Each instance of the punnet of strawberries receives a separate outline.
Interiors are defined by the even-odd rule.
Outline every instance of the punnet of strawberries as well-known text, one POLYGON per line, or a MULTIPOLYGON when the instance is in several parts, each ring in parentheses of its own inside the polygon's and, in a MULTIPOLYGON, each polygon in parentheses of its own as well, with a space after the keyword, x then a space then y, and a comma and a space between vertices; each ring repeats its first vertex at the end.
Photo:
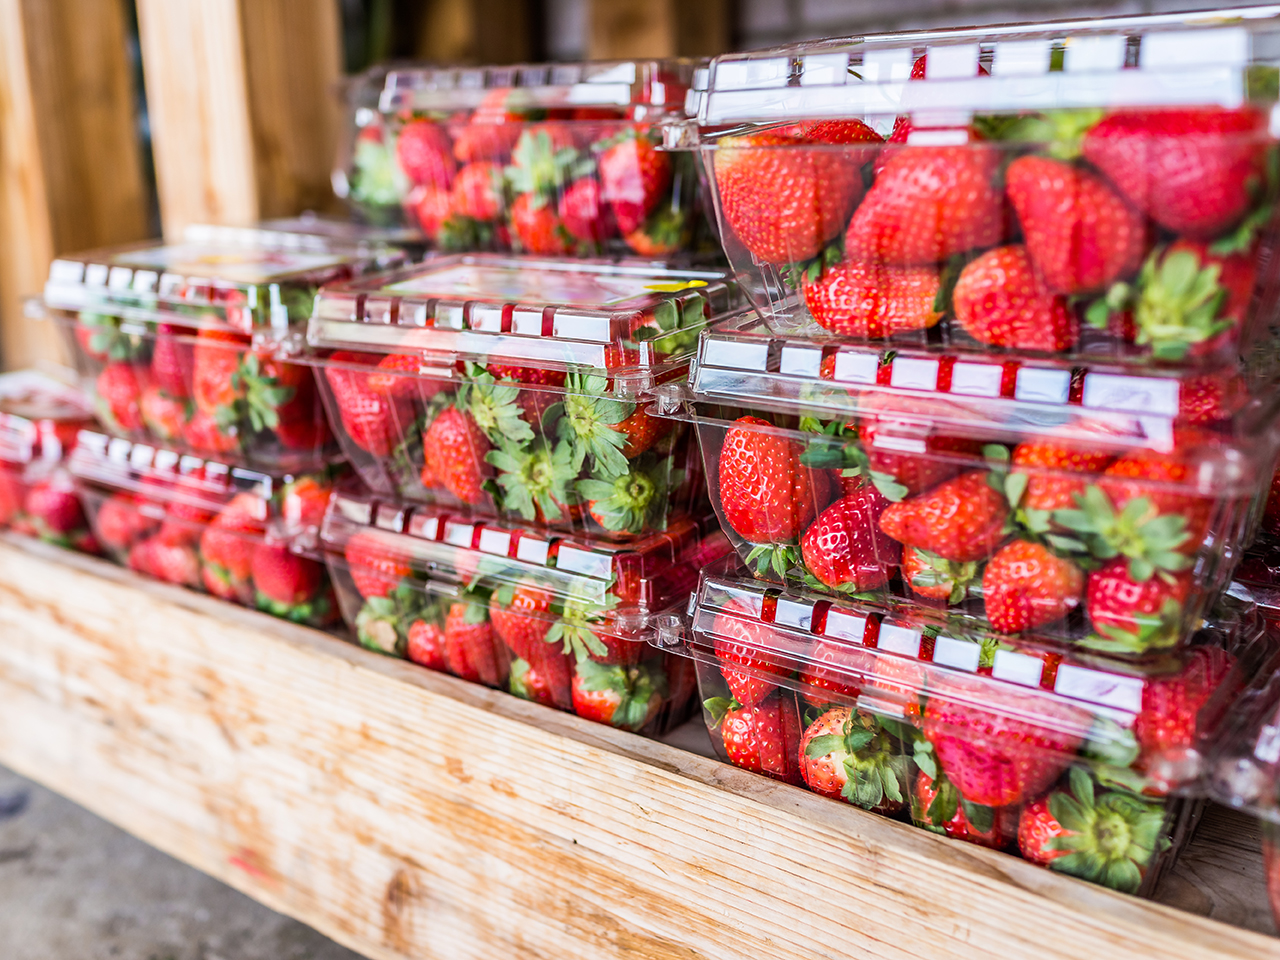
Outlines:
POLYGON ((379 114, 356 105, 357 131, 340 181, 347 185, 349 201, 371 218, 388 219, 398 205, 404 221, 420 230, 426 242, 443 251, 514 251, 557 256, 591 256, 606 252, 657 258, 688 251, 710 238, 703 229, 695 161, 689 154, 664 152, 661 124, 685 117, 685 99, 696 63, 672 60, 453 70, 427 68, 396 70, 387 75, 379 114))
POLYGON ((1046 647, 992 635, 948 633, 927 619, 885 614, 870 607, 791 589, 781 593, 758 584, 730 557, 705 572, 684 628, 659 639, 695 660, 707 723, 720 755, 740 767, 965 841, 1019 853, 1028 860, 1130 893, 1149 888, 1171 851, 1189 809, 1180 798, 1196 794, 1205 764, 1204 746, 1250 677, 1276 662, 1276 648, 1249 607, 1224 607, 1191 646, 1159 662, 1135 666, 1101 656, 1062 654, 1046 647))
POLYGON ((382 502, 353 488, 335 494, 323 531, 324 548, 344 617, 361 646, 593 720, 633 731, 658 734, 686 720, 694 704, 695 684, 690 661, 649 644, 657 615, 686 601, 703 565, 724 555, 729 547, 713 525, 688 519, 673 521, 665 533, 626 545, 550 535, 538 529, 476 519, 435 508, 382 502))
POLYGON ((335 597, 318 545, 319 532, 334 481, 333 470, 294 475, 267 473, 111 437, 94 431, 82 431, 69 465, 97 540, 106 556, 141 573, 311 626, 328 627, 340 620, 335 597))
POLYGON ((380 247, 349 246, 317 236, 270 231, 230 231, 195 226, 184 243, 154 243, 63 258, 53 263, 43 299, 63 332, 101 424, 115 435, 275 469, 293 470, 321 464, 336 451, 309 366, 293 362, 318 285, 400 262, 402 255, 380 247))
POLYGON ((1070 26, 975 36, 975 31, 874 37, 725 56, 714 62, 699 116, 699 134, 682 140, 701 156, 730 261, 758 307, 778 330, 808 328, 871 340, 955 347, 982 353, 1025 352, 1122 359, 1138 363, 1213 364, 1270 338, 1269 319, 1276 309, 1274 212, 1279 167, 1269 116, 1278 91, 1276 66, 1251 59, 1277 30, 1274 17, 1215 32, 1201 25, 1091 24, 1089 41, 1073 47, 1070 26), (1173 41, 1199 50, 1195 63, 1170 58, 1173 41), (1107 52, 1086 63, 1081 52, 1090 43, 1107 52), (787 99, 772 89, 789 75, 787 99))

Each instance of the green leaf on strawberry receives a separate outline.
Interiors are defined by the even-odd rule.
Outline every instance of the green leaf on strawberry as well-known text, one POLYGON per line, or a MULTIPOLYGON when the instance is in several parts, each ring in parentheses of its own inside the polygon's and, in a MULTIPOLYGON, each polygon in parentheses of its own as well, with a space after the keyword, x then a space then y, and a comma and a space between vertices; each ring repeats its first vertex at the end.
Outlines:
POLYGON ((546 129, 530 127, 523 131, 512 153, 512 164, 506 168, 507 180, 515 192, 547 197, 562 186, 576 179, 574 169, 582 159, 578 151, 570 146, 557 146, 552 133, 546 129))
POLYGON ((414 620, 431 618, 436 612, 431 599, 407 581, 401 583, 385 596, 369 597, 355 619, 357 638, 362 646, 373 651, 403 657, 409 628, 414 620))
POLYGON ((503 510, 517 512, 528 521, 536 519, 540 512, 543 519, 553 521, 561 518, 565 508, 576 501, 571 484, 581 469, 574 462, 574 449, 563 440, 553 447, 546 441, 519 446, 505 442, 487 454, 486 460, 498 470, 497 480, 503 510))
POLYGON ((276 429, 279 425, 278 409, 293 398, 295 391, 293 387, 283 387, 277 378, 265 374, 257 354, 248 350, 242 357, 238 367, 231 377, 231 386, 237 394, 236 402, 217 410, 215 417, 219 427, 225 430, 247 418, 253 432, 276 429))
POLYGON ((583 688, 589 692, 612 692, 620 698, 611 719, 612 726, 635 731, 640 730, 648 720, 653 699, 666 697, 666 676, 643 665, 632 666, 601 664, 588 659, 580 659, 576 666, 577 676, 583 688))
POLYGON ((715 697, 706 699, 703 703, 704 708, 711 718, 713 727, 719 727, 725 715, 732 710, 738 709, 742 706, 735 700, 728 698, 715 697))
POLYGON ((636 534, 661 526, 667 504, 666 490, 669 482, 677 487, 682 480, 677 470, 669 477, 671 466, 670 458, 661 458, 645 455, 630 466, 628 471, 608 480, 595 477, 578 481, 576 488, 579 497, 588 502, 588 509, 594 519, 606 530, 636 534))
POLYGON ((458 390, 457 401, 458 408, 470 414, 481 431, 495 444, 504 442, 520 444, 533 439, 534 433, 528 422, 523 419, 523 410, 517 402, 521 388, 515 384, 499 381, 478 365, 467 364, 469 382, 458 390))
POLYGON ((570 373, 566 379, 564 414, 559 423, 558 430, 560 438, 570 444, 574 472, 580 471, 589 455, 593 474, 613 477, 624 473, 628 470, 627 458, 621 453, 628 440, 626 433, 614 428, 635 413, 636 404, 607 397, 608 381, 605 377, 570 373))
POLYGON ((1117 514, 1105 492, 1095 485, 1089 485, 1082 494, 1076 494, 1078 509, 1060 509, 1053 512, 1054 523, 1078 534, 1091 555, 1104 561, 1121 556, 1128 558, 1130 574, 1135 581, 1145 582, 1158 571, 1180 571, 1190 566, 1192 560, 1177 550, 1188 540, 1185 518, 1172 514, 1157 514, 1151 501, 1145 497, 1135 497, 1117 514))

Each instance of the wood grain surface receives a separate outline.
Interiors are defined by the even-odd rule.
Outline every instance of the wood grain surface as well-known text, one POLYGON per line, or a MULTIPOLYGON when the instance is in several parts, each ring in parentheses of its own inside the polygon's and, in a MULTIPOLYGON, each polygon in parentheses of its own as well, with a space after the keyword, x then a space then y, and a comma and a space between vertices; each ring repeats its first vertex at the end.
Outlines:
POLYGON ((594 59, 617 59, 682 56, 714 56, 730 49, 732 9, 728 0, 594 0, 588 0, 588 56, 594 59))
POLYGON ((1001 854, 946 840, 697 756, 365 652, 340 640, 135 576, 108 564, 6 536, 0 539, 0 760, 180 858, 371 957, 468 958, 847 958, 1279 958, 1280 940, 1078 882, 1001 854))

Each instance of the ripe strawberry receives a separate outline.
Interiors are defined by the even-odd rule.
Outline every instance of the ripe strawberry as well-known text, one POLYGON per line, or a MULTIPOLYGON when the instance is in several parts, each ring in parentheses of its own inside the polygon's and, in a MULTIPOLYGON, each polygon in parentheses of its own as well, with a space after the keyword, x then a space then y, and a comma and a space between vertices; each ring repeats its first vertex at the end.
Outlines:
POLYGON ((1211 426, 1230 420, 1249 400, 1249 392, 1243 377, 1237 372, 1224 373, 1216 372, 1194 377, 1188 377, 1180 380, 1177 417, 1180 424, 1211 426))
POLYGON ((121 557, 136 543, 152 535, 159 527, 158 521, 141 510, 139 499, 130 493, 114 493, 102 501, 97 510, 94 527, 97 539, 104 548, 121 557))
POLYGON ((573 670, 571 664, 566 671, 560 667, 562 657, 548 661, 553 667, 549 670, 546 664, 537 666, 518 658, 511 663, 507 689, 514 695, 550 707, 560 709, 572 709, 572 694, 571 689, 573 670))
POLYGON ((1280 537, 1280 468, 1272 475, 1265 502, 1261 525, 1263 530, 1274 537, 1280 537))
POLYGON ((667 495, 669 484, 674 479, 671 459, 646 456, 628 463, 627 472, 609 480, 586 479, 576 482, 574 489, 578 496, 587 501, 586 508, 592 519, 605 530, 635 534, 661 529, 665 526, 670 501, 667 495))
POLYGON ((534 194, 524 193, 516 198, 511 209, 511 225, 520 246, 526 253, 559 256, 571 253, 575 242, 554 207, 534 194))
POLYGON ((1005 633, 1015 633, 1061 620, 1078 604, 1084 587, 1084 575, 1078 566, 1070 560, 1056 556, 1041 544, 1022 540, 1015 540, 1001 548, 987 563, 982 582, 986 618, 996 630, 1005 633))
POLYGON ((806 120, 796 125, 794 135, 804 141, 812 143, 836 145, 879 145, 884 139, 864 122, 856 119, 806 120))
POLYGON ((799 746, 801 772, 805 783, 813 792, 852 803, 879 813, 894 814, 906 805, 907 781, 907 759, 900 746, 872 715, 860 713, 847 706, 837 706, 826 711, 807 728, 799 746))
POLYGON ((864 484, 827 507, 808 528, 801 539, 802 558, 809 573, 827 587, 854 592, 870 591, 883 586, 901 559, 901 546, 880 530, 879 519, 889 503, 870 482, 864 484))
POLYGON ((507 666, 505 656, 499 652, 497 639, 483 606, 463 601, 450 604, 444 623, 446 668, 449 672, 463 679, 493 687, 502 686, 507 666))
POLYGON ((257 361, 244 365, 238 374, 238 385, 244 390, 244 401, 239 410, 254 431, 271 430, 285 449, 312 451, 322 449, 332 438, 327 421, 320 408, 314 374, 309 366, 284 362, 271 358, 253 358, 257 361))
MULTIPOLYGON (((608 203, 619 231, 624 235, 639 230, 670 188, 672 180, 670 156, 658 150, 645 131, 632 128, 607 142, 597 159, 599 178, 599 198, 608 203)), ((575 236, 585 239, 591 238, 571 229, 575 236)))
POLYGON ((1025 491, 1018 504, 1025 509, 1047 511, 1077 507, 1076 496, 1085 492, 1086 479, 1075 479, 1071 474, 1096 474, 1102 472, 1113 460, 1113 455, 1097 449, 1089 450, 1063 442, 1049 436, 1045 436, 1019 444, 1012 453, 1013 473, 1027 474, 1025 491))
POLYGON ((886 155, 871 188, 851 219, 844 239, 847 258, 905 266, 941 262, 955 254, 999 243, 1003 232, 1001 196, 991 182, 1001 159, 997 149, 977 143, 953 146, 903 146, 886 155))
POLYGON ((1207 532, 1213 501, 1207 497, 1195 494, 1198 465, 1193 449, 1208 438, 1201 431, 1190 428, 1185 430, 1175 430, 1175 451, 1168 453, 1147 449, 1133 450, 1113 462, 1107 469, 1097 485, 1109 498, 1116 513, 1121 513, 1126 505, 1137 498, 1143 498, 1151 505, 1145 517, 1173 515, 1183 518, 1185 534, 1177 548, 1187 554, 1194 553, 1201 545, 1207 532))
POLYGON ((344 554, 348 569, 356 589, 364 599, 387 596, 407 578, 412 576, 412 569, 408 563, 393 554, 384 541, 371 532, 361 532, 352 536, 345 545, 344 554))
POLYGON ((981 343, 1024 350, 1059 352, 1073 348, 1079 337, 1079 322, 1063 297, 1054 295, 1034 270, 1024 245, 1012 245, 987 251, 963 269, 953 291, 953 304, 956 320, 968 334, 981 343))
POLYGON ((114 362, 106 365, 98 375, 95 382, 99 418, 117 430, 127 433, 134 433, 142 430, 144 426, 141 409, 142 378, 140 369, 128 363, 114 362))
POLYGON ((981 459, 982 443, 972 439, 944 435, 936 432, 935 422, 939 416, 945 417, 948 411, 933 404, 899 396, 875 393, 859 397, 858 435, 873 479, 879 474, 889 478, 903 489, 890 492, 891 499, 923 492, 956 475, 962 470, 964 459, 981 459), (905 452, 904 446, 910 449, 923 449, 923 453, 905 452), (917 441, 905 445, 903 439, 917 441))
POLYGON ((259 497, 250 493, 241 493, 234 496, 204 530, 200 539, 203 582, 208 591, 219 597, 236 600, 251 606, 255 597, 251 581, 252 573, 252 556, 255 545, 265 534, 264 504, 259 497))
POLYGON ((237 387, 235 379, 250 342, 247 336, 219 329, 207 328, 199 330, 193 353, 192 394, 197 410, 213 418, 221 425, 228 425, 243 394, 237 387))
POLYGON ((467 164, 459 170, 450 192, 450 207, 453 214, 485 221, 495 220, 501 215, 504 206, 502 166, 491 161, 467 164))
POLYGON ((950 782, 943 778, 940 785, 922 769, 917 775, 913 807, 913 818, 918 824, 952 838, 1000 850, 1008 845, 1016 829, 1004 812, 966 802, 950 782))
POLYGON ((520 658, 537 664, 550 649, 546 643, 547 633, 559 616, 552 612, 553 596, 530 581, 521 581, 514 586, 508 598, 502 589, 491 594, 488 609, 490 620, 499 638, 520 658))
POLYGON ((758 417, 742 417, 726 433, 718 460, 719 494, 724 520, 735 533, 752 543, 774 543, 794 540, 816 515, 829 497, 830 481, 824 472, 809 469, 799 462, 804 447, 784 435, 768 432, 772 425, 758 417))
POLYGON ((185 423, 182 432, 182 438, 190 447, 198 452, 209 454, 220 454, 236 451, 239 447, 239 440, 235 428, 225 431, 221 429, 213 416, 203 411, 197 409, 185 423))
POLYGON ((640 228, 624 235, 623 240, 633 253, 645 258, 662 258, 690 244, 692 232, 692 220, 687 209, 674 205, 659 207, 640 228))
POLYGON ((1214 107, 1123 111, 1108 115, 1087 132, 1083 142, 1083 156, 1101 170, 1128 200, 1162 226, 1175 233, 1210 239, 1238 221, 1261 191, 1267 147, 1267 115, 1253 106, 1234 108, 1214 107))
POLYGON ((559 215, 568 233, 576 239, 585 243, 598 244, 617 233, 617 228, 611 211, 602 203, 600 184, 594 177, 588 176, 576 180, 567 187, 561 196, 558 206, 559 215))
POLYGON ((820 638, 805 656, 800 676, 804 699, 812 705, 822 707, 839 704, 853 705, 859 696, 865 679, 875 674, 876 661, 873 654, 864 648, 847 641, 820 638))
POLYGON ((490 89, 484 96, 479 106, 473 111, 465 124, 452 124, 449 131, 453 137, 453 151, 456 158, 463 163, 484 160, 505 161, 522 132, 524 115, 507 107, 511 92, 508 88, 490 89))
POLYGON ((1162 571, 1141 582, 1133 578, 1127 558, 1119 556, 1088 576, 1086 607, 1093 629, 1127 650, 1141 652, 1171 645, 1178 639, 1182 626, 1184 608, 1193 586, 1191 573, 1162 571))
POLYGON ((259 542, 254 545, 251 560, 251 574, 258 608, 292 621, 306 623, 324 619, 328 612, 325 604, 328 584, 323 565, 312 559, 301 556, 279 543, 259 542))
POLYGON ((27 492, 22 511, 32 528, 32 532, 41 539, 61 546, 74 547, 76 542, 87 532, 89 526, 79 497, 68 478, 60 474, 32 485, 27 492))
POLYGON ((925 493, 886 508, 880 518, 880 527, 887 534, 904 545, 925 550, 948 560, 967 562, 981 560, 991 555, 1004 538, 1008 507, 1004 497, 988 484, 986 471, 974 471, 945 482, 925 493))
POLYGON ((197 589, 201 583, 201 573, 200 562, 195 550, 190 545, 168 544, 155 536, 135 544, 129 551, 127 563, 130 568, 164 581, 197 589))
POLYGON ((714 650, 722 673, 734 700, 748 707, 759 706, 778 688, 778 679, 788 677, 795 670, 795 662, 778 653, 783 636, 761 620, 745 599, 735 598, 727 602, 713 624, 714 650))
POLYGON ((881 263, 846 260, 825 268, 817 280, 802 279, 802 293, 805 303, 817 324, 835 333, 846 336, 882 338, 901 332, 927 329, 935 326, 942 316, 936 305, 940 284, 940 272, 935 265, 909 266, 893 266, 881 263))
POLYGON ((304 532, 308 530, 317 530, 321 524, 329 504, 332 486, 326 478, 318 476, 302 476, 285 485, 280 498, 280 512, 289 532, 304 532))
POLYGON ((190 336, 190 329, 169 324, 158 324, 150 365, 150 383, 175 399, 185 399, 190 395, 191 383, 194 370, 194 347, 189 343, 178 340, 179 336, 190 336))
POLYGON ((165 442, 177 440, 182 436, 190 413, 190 408, 187 401, 174 398, 154 385, 143 390, 139 400, 139 407, 141 418, 152 438, 165 442))
POLYGON ((629 666, 600 664, 588 659, 581 659, 577 663, 571 683, 571 699, 574 712, 581 718, 635 732, 639 732, 653 721, 665 704, 666 678, 659 672, 652 671, 644 664, 629 666))
POLYGON ((396 144, 396 153, 401 169, 412 183, 445 188, 450 186, 456 167, 449 138, 443 126, 430 120, 415 120, 405 125, 400 131, 396 144))
POLYGON ((924 712, 923 727, 943 772, 967 800, 984 806, 1002 807, 1030 800, 1053 783, 1070 762, 1094 718, 1081 710, 1008 685, 996 686, 980 678, 938 672, 930 680, 929 698, 924 712))
POLYGON ((1143 685, 1142 707, 1134 721, 1133 732, 1141 751, 1136 768, 1156 775, 1162 767, 1186 770, 1188 756, 1193 756, 1199 741, 1199 714, 1209 700, 1222 687, 1236 659, 1220 646, 1202 645, 1193 648, 1184 668, 1177 675, 1149 677, 1143 685))
POLYGON ((487 495, 483 487, 484 480, 493 475, 493 469, 485 458, 493 446, 470 415, 451 405, 441 412, 425 431, 423 445, 425 463, 433 475, 447 490, 464 503, 473 504, 481 503, 487 495))
POLYGON ((376 367, 366 376, 365 385, 371 391, 386 394, 394 400, 402 400, 418 398, 427 401, 448 387, 447 381, 420 376, 423 360, 420 355, 392 353, 384 356, 377 362, 376 367))
POLYGON ((1018 846, 1025 859, 1127 893, 1136 893, 1155 852, 1160 848, 1165 816, 1163 805, 1142 800, 1125 791, 1110 791, 1097 794, 1091 776, 1079 767, 1071 767, 1068 789, 1060 788, 1028 804, 1021 813, 1018 830, 1018 846))
POLYGON ((0 461, 0 528, 4 528, 15 522, 21 511, 26 490, 21 467, 0 461))
POLYGON ((338 351, 331 355, 324 369, 334 405, 337 409, 338 419, 349 438, 356 446, 376 457, 387 457, 408 433, 415 419, 412 406, 405 398, 393 399, 385 393, 370 389, 368 369, 380 362, 374 355, 338 351))
POLYGON ((445 636, 443 626, 430 620, 419 619, 413 621, 408 628, 406 651, 406 657, 411 661, 427 668, 442 672, 446 670, 445 646, 445 636))
POLYGON ((744 769, 788 783, 797 784, 801 782, 798 758, 801 727, 794 699, 789 696, 773 696, 756 707, 745 707, 736 701, 714 698, 707 700, 704 705, 712 721, 711 726, 719 731, 725 752, 730 762, 744 769))
POLYGON ((412 221, 416 222, 418 227, 429 242, 439 242, 445 226, 453 212, 454 206, 452 193, 449 189, 432 186, 418 186, 411 191, 405 202, 405 206, 412 221))
POLYGON ((840 233, 863 192, 858 149, 811 149, 795 138, 770 132, 719 139, 714 158, 714 175, 723 220, 755 259, 775 265, 809 260, 840 233))
POLYGON ((541 204, 554 197, 572 177, 575 167, 583 160, 577 148, 574 128, 570 124, 552 123, 537 123, 524 128, 512 152, 512 164, 507 169, 507 176, 512 188, 517 194, 535 198, 541 204))
POLYGON ((1083 168, 1042 156, 1023 156, 1009 165, 1006 172, 1006 191, 1022 226, 1027 253, 1051 292, 1073 294, 1104 288, 1114 281, 1135 271, 1145 253, 1147 234, 1145 221, 1103 179, 1083 168))
POLYGON ((968 595, 970 585, 977 576, 977 566, 976 562, 960 563, 947 560, 926 551, 906 546, 902 552, 901 570, 902 578, 909 586, 915 596, 955 604, 963 602, 968 595))

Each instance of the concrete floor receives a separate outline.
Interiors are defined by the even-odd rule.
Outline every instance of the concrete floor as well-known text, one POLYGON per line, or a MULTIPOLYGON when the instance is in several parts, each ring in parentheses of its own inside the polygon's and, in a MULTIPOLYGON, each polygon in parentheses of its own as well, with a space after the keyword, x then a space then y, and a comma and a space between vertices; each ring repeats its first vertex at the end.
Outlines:
POLYGON ((358 956, 299 923, 275 913, 217 881, 157 851, 70 802, 0 767, 0 956, 5 960, 359 960, 358 956))

